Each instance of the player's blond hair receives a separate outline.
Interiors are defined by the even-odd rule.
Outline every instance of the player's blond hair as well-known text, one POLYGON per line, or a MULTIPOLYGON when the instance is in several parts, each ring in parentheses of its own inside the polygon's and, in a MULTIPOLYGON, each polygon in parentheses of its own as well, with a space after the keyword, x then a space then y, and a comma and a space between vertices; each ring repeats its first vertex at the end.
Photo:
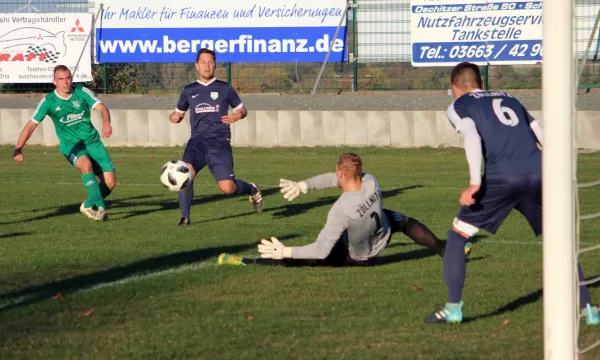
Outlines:
POLYGON ((55 75, 57 71, 69 71, 70 73, 70 69, 67 66, 63 65, 57 65, 54 67, 53 74, 55 75))
POLYGON ((362 161, 359 155, 355 153, 342 153, 339 157, 336 164, 337 168, 341 170, 346 177, 352 177, 356 178, 361 176, 362 172, 362 161))

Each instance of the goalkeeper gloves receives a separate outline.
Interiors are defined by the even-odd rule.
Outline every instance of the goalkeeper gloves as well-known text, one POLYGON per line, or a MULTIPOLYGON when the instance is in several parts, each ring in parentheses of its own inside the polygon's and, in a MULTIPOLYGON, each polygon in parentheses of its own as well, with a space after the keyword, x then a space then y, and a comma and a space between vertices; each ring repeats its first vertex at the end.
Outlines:
POLYGON ((280 179, 280 183, 279 186, 284 197, 286 200, 291 201, 298 197, 301 193, 306 194, 308 190, 308 187, 305 181, 295 182, 284 179, 280 179))
POLYGON ((262 258, 269 258, 273 259, 280 260, 284 258, 292 258, 292 247, 286 247, 275 237, 271 237, 271 240, 262 239, 260 244, 258 244, 258 250, 262 258))

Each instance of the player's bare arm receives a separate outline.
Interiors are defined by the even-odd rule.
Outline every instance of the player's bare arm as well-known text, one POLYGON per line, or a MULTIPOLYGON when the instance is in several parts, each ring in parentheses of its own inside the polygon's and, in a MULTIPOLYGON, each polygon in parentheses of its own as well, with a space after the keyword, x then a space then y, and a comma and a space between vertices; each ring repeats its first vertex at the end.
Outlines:
POLYGON ((22 162, 24 158, 23 156, 22 149, 37 127, 38 123, 30 120, 25 126, 22 131, 17 142, 13 155, 13 159, 18 162, 22 162))
POLYGON ((169 116, 169 120, 173 123, 177 123, 181 122, 184 117, 185 113, 174 111, 169 116))
POLYGON ((234 112, 226 115, 222 117, 222 122, 229 125, 238 121, 246 117, 248 112, 246 107, 242 105, 242 107, 238 109, 234 112))
POLYGON ((112 131, 111 120, 110 112, 106 106, 105 104, 99 103, 94 109, 100 113, 102 120, 103 125, 102 130, 102 137, 108 138, 112 135, 112 131))

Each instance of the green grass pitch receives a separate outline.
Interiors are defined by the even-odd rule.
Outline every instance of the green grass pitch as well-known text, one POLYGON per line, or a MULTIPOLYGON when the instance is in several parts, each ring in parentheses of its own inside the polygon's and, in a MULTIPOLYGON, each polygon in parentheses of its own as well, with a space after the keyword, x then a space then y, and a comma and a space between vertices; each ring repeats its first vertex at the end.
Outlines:
MULTIPOLYGON (((265 200, 264 212, 255 215, 246 196, 222 196, 207 168, 200 172, 195 183, 196 196, 192 209, 193 226, 178 229, 179 213, 176 194, 164 190, 158 180, 162 163, 182 156, 183 148, 108 148, 117 168, 118 189, 107 199, 110 221, 94 223, 77 211, 85 196, 80 177, 54 147, 25 147, 25 162, 18 164, 11 160, 12 147, 3 146, 0 167, 0 359, 488 359, 540 359, 543 352, 542 291, 542 238, 535 238, 522 216, 514 211, 497 234, 479 233, 468 266, 463 310, 466 321, 460 325, 426 325, 421 319, 446 301, 441 259, 397 233, 381 256, 383 264, 369 268, 318 268, 240 267, 215 265, 218 254, 224 251, 256 257, 256 243, 263 237, 277 236, 290 246, 313 242, 340 190, 314 191, 288 203, 277 189, 280 178, 299 180, 334 170, 336 156, 343 150, 360 152, 366 171, 377 176, 384 194, 384 206, 420 219, 443 240, 459 207, 458 196, 468 181, 466 160, 462 149, 320 148, 234 149, 236 177, 261 185, 265 200)), ((581 183, 599 179, 600 155, 580 155, 577 169, 581 183)), ((581 214, 600 212, 600 187, 581 190, 581 214)), ((599 244, 600 219, 582 222, 582 244, 599 244)), ((600 274, 598 252, 583 255, 581 261, 588 278, 600 274)), ((582 323, 580 341, 584 345, 600 338, 600 329, 588 328, 582 323)), ((584 356, 584 360, 600 359, 600 348, 584 356)), ((600 303, 600 286, 591 289, 593 299, 600 303)))

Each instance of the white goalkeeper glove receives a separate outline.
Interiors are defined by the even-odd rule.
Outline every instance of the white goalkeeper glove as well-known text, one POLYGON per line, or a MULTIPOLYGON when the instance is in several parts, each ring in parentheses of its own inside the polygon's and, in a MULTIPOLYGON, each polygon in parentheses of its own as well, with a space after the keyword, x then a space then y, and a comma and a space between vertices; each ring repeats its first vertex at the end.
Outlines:
POLYGON ((308 190, 308 187, 305 181, 295 182, 284 179, 280 179, 280 183, 279 186, 284 197, 286 200, 291 201, 298 197, 301 193, 306 194, 308 190))
POLYGON ((258 251, 261 255, 262 258, 268 258, 280 260, 284 258, 292 258, 292 247, 286 247, 275 237, 271 237, 271 240, 262 239, 260 244, 258 244, 258 251))

